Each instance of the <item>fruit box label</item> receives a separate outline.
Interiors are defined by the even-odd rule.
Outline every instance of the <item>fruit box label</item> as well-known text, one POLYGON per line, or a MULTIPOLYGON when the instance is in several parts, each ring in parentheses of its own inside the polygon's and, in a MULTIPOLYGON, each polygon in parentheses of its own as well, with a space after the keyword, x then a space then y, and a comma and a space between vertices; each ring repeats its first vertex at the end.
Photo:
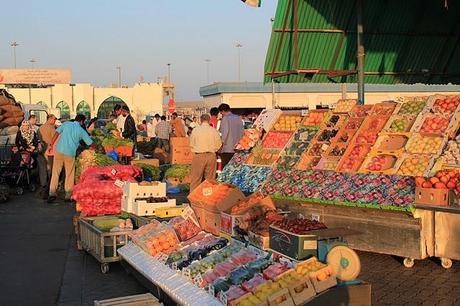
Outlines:
POLYGON ((203 196, 209 197, 210 196, 213 194, 213 188, 211 187, 206 187, 208 188, 203 188, 202 191, 203 196))
POLYGON ((304 250, 311 249, 309 250, 313 249, 317 249, 317 240, 305 240, 303 243, 303 248, 304 250))

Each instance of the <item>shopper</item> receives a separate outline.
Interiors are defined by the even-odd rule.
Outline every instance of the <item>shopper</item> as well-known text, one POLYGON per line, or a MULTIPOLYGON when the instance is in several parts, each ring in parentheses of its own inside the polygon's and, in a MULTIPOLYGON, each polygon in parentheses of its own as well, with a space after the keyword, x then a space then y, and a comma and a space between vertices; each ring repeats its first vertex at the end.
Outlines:
POLYGON ((220 121, 218 118, 219 113, 219 109, 216 107, 214 107, 210 109, 210 123, 209 121, 210 126, 211 126, 219 130, 220 125, 220 121))
POLYGON ((137 134, 136 125, 134 119, 131 115, 129 109, 125 104, 121 109, 121 114, 124 118, 124 125, 122 134, 121 134, 124 139, 128 139, 133 141, 135 145, 136 143, 137 134))
POLYGON ((15 143, 19 151, 27 151, 31 153, 35 151, 38 147, 38 138, 37 134, 31 125, 29 121, 25 120, 21 123, 21 125, 17 134, 15 143))
POLYGON ((183 121, 178 115, 175 111, 171 116, 171 124, 173 131, 174 136, 177 137, 186 137, 185 129, 184 127, 185 125, 183 121))
POLYGON ((38 130, 39 128, 36 123, 37 123, 37 119, 35 114, 34 116, 33 114, 29 116, 29 123, 34 131, 36 132, 34 133, 38 133, 38 130))
POLYGON ((116 125, 117 131, 122 132, 123 132, 125 121, 126 118, 122 116, 122 106, 118 104, 116 104, 114 108, 114 113, 117 117, 116 121, 116 125))
POLYGON ((91 135, 91 133, 95 128, 96 121, 99 119, 97 117, 93 117, 95 118, 92 118, 89 122, 87 126, 87 130, 91 135))
MULTIPOLYGON (((55 134, 52 140, 53 145, 59 136, 59 140, 55 150, 53 165, 48 201, 50 204, 56 200, 56 192, 60 174, 64 166, 65 170, 65 201, 71 201, 71 194, 73 189, 75 176, 75 159, 76 153, 81 141, 94 148, 93 141, 83 127, 86 117, 79 113, 75 118, 75 120, 66 122, 56 129, 57 134, 55 134)), ((53 148, 50 146, 47 151, 53 148)))
POLYGON ((152 139, 156 137, 155 129, 157 124, 160 122, 160 116, 159 114, 155 114, 155 116, 150 118, 149 122, 147 124, 147 136, 152 139))
POLYGON ((221 148, 222 144, 219 133, 215 128, 211 127, 209 123, 211 117, 207 114, 203 114, 201 117, 201 125, 193 129, 190 138, 190 144, 193 155, 191 170, 191 182, 190 189, 191 191, 201 184, 204 179, 215 179, 216 175, 216 152, 221 148))
POLYGON ((222 139, 223 145, 221 151, 222 167, 226 167, 225 166, 231 159, 235 153, 234 148, 239 141, 242 137, 244 132, 244 126, 242 121, 240 117, 232 113, 229 105, 224 103, 219 106, 219 111, 222 116, 220 127, 220 131, 222 139))
POLYGON ((42 197, 48 197, 49 190, 48 190, 51 177, 53 162, 53 154, 50 154, 48 148, 51 148, 53 144, 52 142, 54 137, 56 134, 55 124, 56 122, 56 117, 52 114, 47 116, 47 122, 41 126, 38 131, 38 136, 40 141, 41 147, 37 159, 39 171, 39 179, 41 188, 40 192, 42 197))
POLYGON ((158 147, 162 149, 166 152, 169 153, 170 149, 169 142, 170 135, 172 131, 171 128, 170 124, 166 121, 166 116, 162 115, 164 116, 161 116, 161 121, 156 125, 155 132, 158 138, 158 147))

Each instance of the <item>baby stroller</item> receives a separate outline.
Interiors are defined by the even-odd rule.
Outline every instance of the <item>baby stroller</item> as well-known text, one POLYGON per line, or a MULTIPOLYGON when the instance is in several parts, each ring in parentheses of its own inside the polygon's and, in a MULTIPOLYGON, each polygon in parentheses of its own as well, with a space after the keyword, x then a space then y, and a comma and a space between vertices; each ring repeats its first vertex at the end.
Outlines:
POLYGON ((15 189, 17 195, 22 195, 26 187, 32 192, 36 191, 36 186, 31 181, 31 172, 33 165, 32 153, 27 151, 18 151, 17 146, 7 145, 0 146, 0 184, 7 185, 15 189))

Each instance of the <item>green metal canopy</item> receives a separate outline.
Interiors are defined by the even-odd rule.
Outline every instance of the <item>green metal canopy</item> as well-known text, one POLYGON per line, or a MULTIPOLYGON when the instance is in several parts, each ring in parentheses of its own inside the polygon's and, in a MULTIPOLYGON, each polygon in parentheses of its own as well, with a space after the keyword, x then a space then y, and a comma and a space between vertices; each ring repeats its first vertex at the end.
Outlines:
MULTIPOLYGON (((407 84, 420 83, 435 84, 460 83, 460 1, 449 0, 446 4, 445 0, 362 0, 362 15, 364 31, 365 66, 365 83, 384 84, 407 83, 407 84)), ((360 0, 279 0, 265 63, 265 82, 270 82, 273 78, 280 83, 300 83, 304 82, 323 83, 333 82, 350 83, 357 81, 357 4, 360 0)))

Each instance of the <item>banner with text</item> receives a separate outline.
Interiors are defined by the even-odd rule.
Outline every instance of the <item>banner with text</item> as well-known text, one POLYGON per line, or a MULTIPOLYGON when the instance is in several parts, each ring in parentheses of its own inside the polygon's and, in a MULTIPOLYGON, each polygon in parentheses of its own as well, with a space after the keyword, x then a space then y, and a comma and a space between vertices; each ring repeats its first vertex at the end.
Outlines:
POLYGON ((48 85, 57 84, 69 84, 71 81, 71 71, 67 69, 0 69, 0 84, 44 84, 48 85))

